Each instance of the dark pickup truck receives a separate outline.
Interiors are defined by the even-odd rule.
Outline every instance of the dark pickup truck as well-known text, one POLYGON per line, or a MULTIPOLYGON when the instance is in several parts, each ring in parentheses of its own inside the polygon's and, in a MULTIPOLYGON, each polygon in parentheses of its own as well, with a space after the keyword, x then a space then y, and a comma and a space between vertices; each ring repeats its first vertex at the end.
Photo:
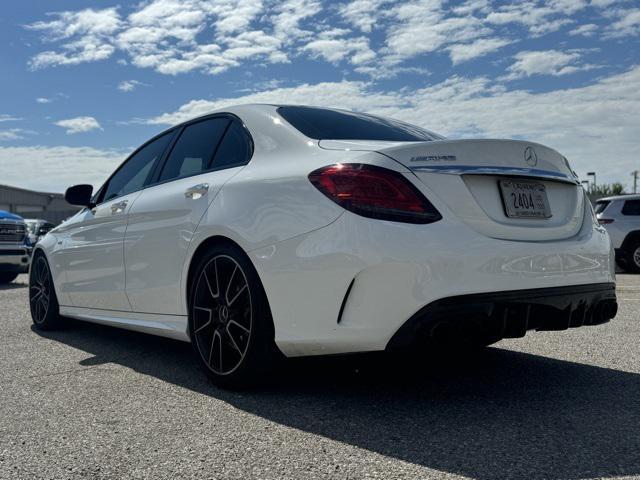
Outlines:
POLYGON ((11 282, 16 278, 18 274, 28 272, 30 259, 32 248, 29 238, 28 231, 25 221, 20 216, 4 211, 0 210, 0 284, 11 282))

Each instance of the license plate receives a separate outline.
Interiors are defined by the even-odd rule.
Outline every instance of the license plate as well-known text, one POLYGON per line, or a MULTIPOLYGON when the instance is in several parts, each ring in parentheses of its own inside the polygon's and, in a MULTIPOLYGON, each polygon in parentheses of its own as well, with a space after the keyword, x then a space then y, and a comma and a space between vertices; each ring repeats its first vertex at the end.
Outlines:
POLYGON ((513 180, 500 180, 499 185, 506 215, 512 218, 537 218, 544 219, 552 216, 547 196, 545 185, 540 183, 527 181, 513 180))

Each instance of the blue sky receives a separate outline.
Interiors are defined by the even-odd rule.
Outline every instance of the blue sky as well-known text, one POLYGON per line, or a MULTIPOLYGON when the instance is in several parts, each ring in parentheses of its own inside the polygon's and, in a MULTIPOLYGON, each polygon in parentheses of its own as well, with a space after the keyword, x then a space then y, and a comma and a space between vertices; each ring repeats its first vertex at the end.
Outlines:
POLYGON ((247 1, 159 0, 125 3, 105 1, 81 2, 76 0, 51 2, 26 1, 5 3, 0 21, 0 183, 61 192, 69 184, 87 182, 99 185, 129 151, 166 126, 225 105, 258 101, 315 104, 367 111, 401 118, 453 138, 466 137, 525 138, 552 146, 568 157, 579 175, 595 168, 601 181, 618 181, 630 185, 630 172, 640 166, 640 4, 627 0, 546 0, 509 3, 480 0, 458 1, 419 0, 407 2, 360 0, 325 2, 318 0, 247 1))

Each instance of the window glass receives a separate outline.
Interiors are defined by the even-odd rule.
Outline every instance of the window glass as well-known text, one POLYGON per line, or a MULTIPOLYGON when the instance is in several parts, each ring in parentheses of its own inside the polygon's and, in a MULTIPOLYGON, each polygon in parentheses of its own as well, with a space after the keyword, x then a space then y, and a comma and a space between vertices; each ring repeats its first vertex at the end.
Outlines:
POLYGON ((159 181, 164 181, 193 175, 207 170, 217 146, 230 120, 226 118, 212 118, 188 125, 177 140, 162 170, 159 181))
POLYGON ((597 201, 594 207, 594 210, 596 214, 598 214, 604 211, 610 203, 610 201, 597 201))
POLYGON ((622 214, 627 215, 640 215, 640 199, 636 199, 638 200, 629 200, 625 201, 625 203, 622 209, 622 214))
POLYGON ((173 132, 169 132, 153 141, 145 146, 132 156, 126 162, 111 178, 108 182, 104 195, 102 197, 104 202, 113 198, 131 193, 141 189, 155 162, 163 153, 171 139, 173 132))
POLYGON ((215 168, 223 168, 246 163, 249 159, 250 153, 250 142, 242 125, 238 121, 233 121, 227 130, 223 139, 216 152, 212 167, 215 168))
POLYGON ((351 140, 409 141, 430 141, 443 139, 443 137, 416 126, 399 121, 356 112, 297 106, 286 106, 278 108, 278 113, 298 130, 309 138, 318 139, 351 140))

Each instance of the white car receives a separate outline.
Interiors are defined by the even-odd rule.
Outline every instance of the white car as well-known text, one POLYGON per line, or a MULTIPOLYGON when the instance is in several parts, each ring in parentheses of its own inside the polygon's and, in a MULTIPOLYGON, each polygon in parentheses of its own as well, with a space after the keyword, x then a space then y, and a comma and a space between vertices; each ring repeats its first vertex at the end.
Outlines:
POLYGON ((621 267, 630 272, 640 273, 640 195, 623 195, 603 198, 596 201, 595 209, 599 223, 605 226, 611 238, 612 244, 615 250, 616 258, 621 267))
POLYGON ((94 195, 90 185, 72 186, 65 195, 70 203, 87 207, 38 242, 30 275, 30 306, 36 328, 56 328, 64 316, 190 341, 202 365, 215 381, 225 385, 242 385, 262 376, 277 355, 298 356, 386 350, 417 345, 425 349, 448 345, 487 345, 503 338, 523 336, 527 330, 555 330, 604 323, 616 314, 614 261, 607 232, 598 223, 581 186, 565 158, 552 149, 531 142, 507 140, 449 140, 418 127, 393 120, 346 111, 300 106, 248 105, 234 107, 186 122, 159 134, 134 152, 94 195))

